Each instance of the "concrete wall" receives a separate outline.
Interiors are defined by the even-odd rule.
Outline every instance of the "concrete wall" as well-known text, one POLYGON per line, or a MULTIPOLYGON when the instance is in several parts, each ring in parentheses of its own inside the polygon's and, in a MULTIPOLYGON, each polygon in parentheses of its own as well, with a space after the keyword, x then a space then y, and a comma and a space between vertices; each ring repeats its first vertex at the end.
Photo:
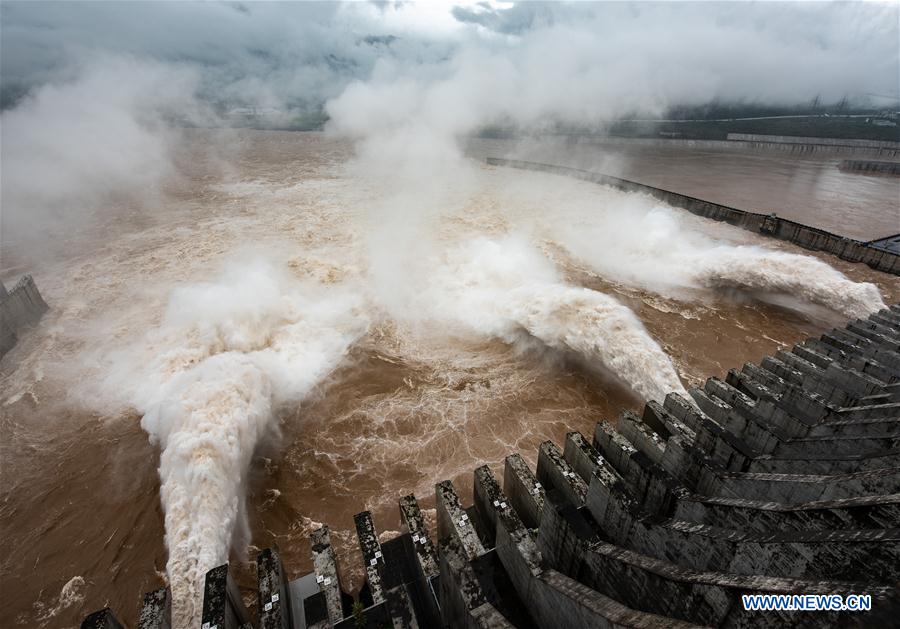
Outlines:
POLYGON ((629 138, 602 136, 593 137, 579 136, 578 142, 594 142, 605 145, 620 146, 685 147, 694 149, 742 151, 746 150, 763 151, 804 155, 828 156, 843 155, 849 156, 854 155, 891 158, 900 157, 900 143, 887 142, 885 146, 846 144, 842 142, 857 142, 818 138, 790 138, 790 136, 772 136, 745 134, 729 134, 729 140, 712 140, 648 138, 629 138), (781 142, 771 138, 782 138, 808 140, 810 143, 781 142), (743 136, 757 138, 753 140, 732 138, 732 136, 743 136))
POLYGON ((17 333, 25 326, 36 323, 48 308, 30 275, 24 275, 8 293, 4 286, 0 291, 0 359, 17 343, 17 333))
POLYGON ((868 148, 900 150, 900 142, 858 139, 826 138, 791 136, 756 134, 729 133, 726 140, 733 141, 760 142, 766 143, 818 145, 835 147, 839 146, 859 148, 868 148))

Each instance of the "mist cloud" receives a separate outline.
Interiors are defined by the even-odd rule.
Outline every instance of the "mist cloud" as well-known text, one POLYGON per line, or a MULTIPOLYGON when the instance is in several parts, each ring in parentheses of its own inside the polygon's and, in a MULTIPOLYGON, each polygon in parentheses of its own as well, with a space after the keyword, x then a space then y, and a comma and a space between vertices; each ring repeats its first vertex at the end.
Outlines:
POLYGON ((2 132, 2 220, 4 240, 28 245, 43 235, 43 228, 62 223, 71 228, 85 212, 92 212, 117 193, 131 198, 154 195, 160 182, 170 171, 169 144, 172 133, 170 122, 176 118, 184 121, 202 119, 204 110, 193 98, 197 77, 191 69, 128 57, 111 57, 100 55, 86 60, 75 80, 42 85, 31 93, 14 109, 4 112, 0 121, 2 132))
POLYGON ((22 94, 45 82, 63 80, 73 75, 71 60, 97 51, 145 58, 164 63, 191 66, 198 72, 202 97, 226 107, 244 106, 298 108, 317 106, 340 91, 348 80, 367 76, 377 58, 388 56, 423 60, 448 54, 431 32, 417 39, 402 20, 389 18, 402 9, 379 10, 374 6, 331 3, 104 3, 9 3, 3 4, 2 81, 6 108, 22 94))
POLYGON ((895 4, 849 3, 382 3, 3 3, 0 7, 0 102, 2 106, 3 240, 21 242, 33 226, 59 220, 114 194, 135 196, 154 190, 171 171, 171 130, 188 124, 231 125, 239 108, 261 108, 274 113, 273 124, 289 126, 305 115, 328 113, 330 131, 360 138, 359 153, 369 167, 414 181, 425 172, 448 172, 459 156, 456 138, 496 123, 540 131, 561 123, 597 127, 625 114, 662 115, 671 107, 729 101, 781 104, 848 98, 877 104, 892 103, 900 90, 900 7, 895 4))
POLYGON ((421 67, 405 68, 393 63, 377 63, 371 78, 353 83, 327 106, 336 128, 355 134, 362 125, 401 125, 413 115, 463 134, 483 125, 502 121, 532 127, 560 122, 594 126, 628 113, 661 115, 674 105, 699 105, 714 101, 747 101, 786 104, 804 102, 818 94, 826 100, 875 93, 898 94, 898 53, 897 6, 830 5, 826 6, 637 4, 535 5, 530 3, 503 10, 484 8, 454 9, 454 16, 468 24, 474 24, 479 37, 460 46, 452 57, 432 66, 430 76, 424 77, 421 67), (350 101, 357 104, 355 111, 348 111, 350 101))

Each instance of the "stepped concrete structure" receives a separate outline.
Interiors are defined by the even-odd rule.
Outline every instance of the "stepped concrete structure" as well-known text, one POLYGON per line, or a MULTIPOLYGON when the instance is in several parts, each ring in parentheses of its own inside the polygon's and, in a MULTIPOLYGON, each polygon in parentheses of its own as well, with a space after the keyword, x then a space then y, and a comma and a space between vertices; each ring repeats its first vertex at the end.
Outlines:
POLYGON ((9 292, 0 282, 0 359, 15 346, 18 339, 17 333, 24 327, 36 323, 49 308, 42 297, 30 275, 23 275, 9 292))
MULTIPOLYGON (((518 453, 506 458, 502 480, 486 466, 473 471, 473 505, 463 504, 457 487, 447 480, 435 485, 437 530, 429 530, 414 495, 398 499, 404 533, 381 543, 369 512, 355 516, 366 581, 354 598, 343 588, 327 525, 312 534, 313 572, 288 583, 276 549, 266 549, 257 557, 258 591, 254 613, 249 613, 224 564, 206 573, 202 629, 366 627, 609 627, 676 628, 694 626, 752 627, 895 626, 900 612, 900 304, 740 368, 690 391, 690 400, 675 394, 646 404, 641 414, 623 412, 616 427, 600 420, 592 436, 570 431, 563 444, 541 443, 534 471, 518 453), (750 594, 796 596, 868 595, 870 611, 745 611, 741 597, 750 594)), ((169 595, 164 588, 145 596, 138 628, 169 628, 169 595)), ((121 627, 107 608, 85 618, 83 628, 121 627)))

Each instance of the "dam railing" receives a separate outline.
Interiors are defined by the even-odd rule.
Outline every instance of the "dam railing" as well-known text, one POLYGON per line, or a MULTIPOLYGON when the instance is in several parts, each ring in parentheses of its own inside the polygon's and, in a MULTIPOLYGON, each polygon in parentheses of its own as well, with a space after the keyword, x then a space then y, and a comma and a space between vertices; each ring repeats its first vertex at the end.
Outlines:
POLYGON ((760 234, 787 241, 810 250, 827 252, 847 261, 863 263, 876 270, 900 276, 900 255, 865 242, 838 235, 770 214, 757 213, 739 209, 621 178, 576 168, 528 161, 489 157, 485 159, 489 165, 503 166, 562 175, 613 187, 623 191, 647 194, 674 207, 686 210, 696 215, 731 224, 760 234))

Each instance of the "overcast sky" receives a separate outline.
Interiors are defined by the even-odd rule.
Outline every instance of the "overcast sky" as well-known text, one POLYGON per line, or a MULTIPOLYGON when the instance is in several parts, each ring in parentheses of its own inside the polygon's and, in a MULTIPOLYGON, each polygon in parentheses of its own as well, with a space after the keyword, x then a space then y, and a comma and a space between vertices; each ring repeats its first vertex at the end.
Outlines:
POLYGON ((422 81, 443 81, 473 57, 494 64, 516 97, 529 99, 528 117, 560 110, 563 115, 582 115, 582 110, 520 84, 531 81, 597 103, 600 110, 613 112, 634 106, 654 109, 715 99, 784 103, 807 102, 818 93, 825 101, 878 95, 876 105, 898 98, 900 75, 900 6, 896 3, 487 3, 415 3, 99 2, 2 2, 2 83, 4 108, 14 105, 25 92, 46 83, 75 80, 101 59, 126 56, 136 60, 162 63, 195 73, 197 96, 208 102, 282 108, 314 108, 339 95, 352 80, 382 80, 387 74, 422 81))

